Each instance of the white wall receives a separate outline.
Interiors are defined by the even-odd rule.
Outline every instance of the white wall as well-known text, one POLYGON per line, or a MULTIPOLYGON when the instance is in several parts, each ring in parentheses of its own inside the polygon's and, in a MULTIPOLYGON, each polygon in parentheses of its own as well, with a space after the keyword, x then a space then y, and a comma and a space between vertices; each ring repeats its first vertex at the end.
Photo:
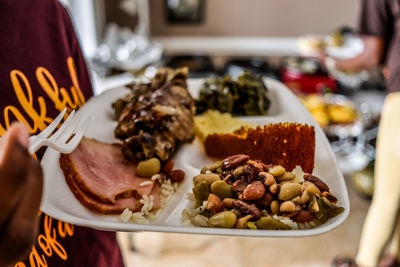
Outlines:
POLYGON ((206 0, 206 16, 205 21, 202 25, 196 26, 185 26, 167 25, 165 18, 164 0, 150 0, 151 30, 152 35, 184 35, 188 36, 209 35, 244 36, 296 36, 308 33, 326 34, 334 28, 341 25, 348 25, 356 27, 358 18, 359 8, 359 0, 206 0))

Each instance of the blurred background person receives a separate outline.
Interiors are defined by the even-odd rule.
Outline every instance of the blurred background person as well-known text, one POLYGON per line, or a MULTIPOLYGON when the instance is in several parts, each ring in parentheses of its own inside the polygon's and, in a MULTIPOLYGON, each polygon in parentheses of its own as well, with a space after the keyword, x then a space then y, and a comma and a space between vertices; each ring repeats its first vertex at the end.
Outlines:
POLYGON ((379 65, 383 65, 383 73, 386 79, 387 92, 394 92, 400 90, 400 2, 396 0, 361 0, 361 14, 359 24, 359 34, 361 35, 364 45, 364 49, 362 53, 355 58, 343 60, 334 60, 330 58, 333 62, 335 68, 341 71, 348 72, 355 72, 364 69, 370 69, 379 65))

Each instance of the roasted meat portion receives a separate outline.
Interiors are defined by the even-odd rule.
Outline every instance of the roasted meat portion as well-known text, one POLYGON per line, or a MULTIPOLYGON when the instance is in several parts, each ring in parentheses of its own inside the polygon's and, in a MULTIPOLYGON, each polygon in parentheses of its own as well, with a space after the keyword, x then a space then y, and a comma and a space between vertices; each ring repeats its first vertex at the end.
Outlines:
POLYGON ((194 119, 195 103, 188 91, 186 82, 188 70, 185 68, 174 70, 168 68, 164 68, 159 70, 156 75, 150 83, 139 83, 131 85, 131 93, 113 103, 115 114, 118 120, 118 124, 115 130, 115 136, 122 141, 122 150, 125 157, 130 158, 136 158, 140 160, 156 157, 163 161, 170 159, 180 143, 191 141, 194 137, 194 119))
POLYGON ((78 147, 70 154, 61 154, 59 161, 67 183, 76 198, 86 207, 91 210, 104 214, 117 214, 128 208, 133 211, 139 211, 143 205, 139 201, 145 196, 153 196, 153 209, 160 208, 159 189, 159 185, 152 180, 138 176, 136 162, 124 159, 119 145, 107 144, 93 139, 83 138, 78 147))

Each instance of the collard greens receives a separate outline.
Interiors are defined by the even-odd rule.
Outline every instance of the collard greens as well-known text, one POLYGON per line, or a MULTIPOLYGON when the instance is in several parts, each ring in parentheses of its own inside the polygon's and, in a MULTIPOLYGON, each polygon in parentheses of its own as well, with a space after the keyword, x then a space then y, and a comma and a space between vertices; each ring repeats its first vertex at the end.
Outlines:
POLYGON ((199 97, 196 103, 197 113, 200 114, 204 112, 208 109, 212 109, 237 115, 247 116, 256 115, 262 115, 266 114, 270 105, 270 101, 268 97, 268 90, 263 81, 262 77, 253 74, 249 72, 243 72, 237 79, 233 79, 231 76, 227 75, 221 78, 219 77, 213 77, 206 80, 201 87, 199 97))

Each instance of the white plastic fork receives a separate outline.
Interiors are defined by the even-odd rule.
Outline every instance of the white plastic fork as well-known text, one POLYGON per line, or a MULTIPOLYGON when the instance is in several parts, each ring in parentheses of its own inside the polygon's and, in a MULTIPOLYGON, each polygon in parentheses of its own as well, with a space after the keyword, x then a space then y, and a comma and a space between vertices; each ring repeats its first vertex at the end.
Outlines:
POLYGON ((30 137, 29 153, 32 154, 42 147, 47 146, 52 148, 62 153, 71 153, 79 144, 85 133, 90 121, 90 116, 83 120, 82 117, 78 118, 75 114, 75 109, 70 113, 68 117, 58 130, 54 131, 59 124, 63 118, 66 112, 66 107, 53 121, 50 125, 43 130, 40 134, 36 135, 30 137))

